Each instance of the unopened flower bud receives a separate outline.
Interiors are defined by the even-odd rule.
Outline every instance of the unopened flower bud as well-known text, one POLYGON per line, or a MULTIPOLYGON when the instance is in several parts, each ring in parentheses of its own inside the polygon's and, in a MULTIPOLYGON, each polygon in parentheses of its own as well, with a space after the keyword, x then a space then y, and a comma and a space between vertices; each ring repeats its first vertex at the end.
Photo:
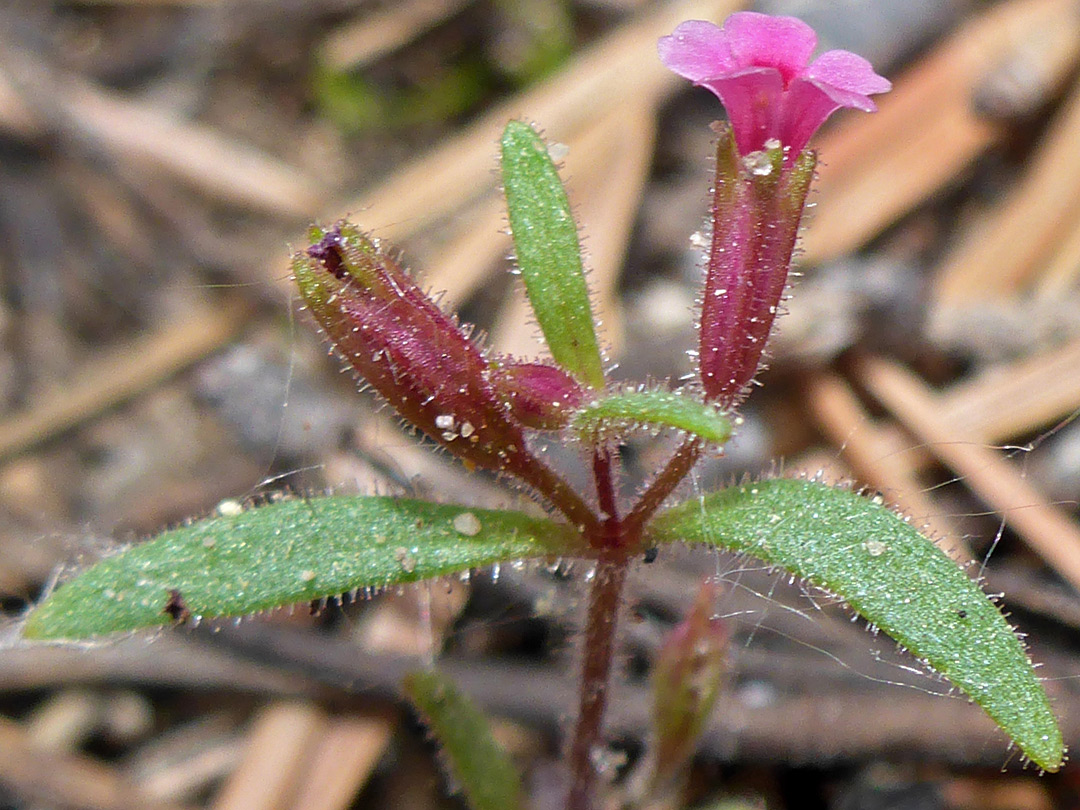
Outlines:
POLYGON ((715 704, 724 675, 729 639, 728 629, 720 619, 711 617, 718 592, 716 583, 704 582, 689 615, 670 632, 659 653, 652 670, 653 712, 653 748, 651 752, 654 786, 666 783, 677 776, 691 755, 715 704))
POLYGON ((356 227, 344 221, 325 231, 314 229, 312 246, 294 256, 293 271, 305 303, 348 363, 408 421, 464 461, 487 468, 517 472, 527 463, 522 428, 511 419, 491 380, 489 362, 456 321, 438 306, 397 263, 356 227))
POLYGON ((514 419, 528 427, 544 430, 557 430, 566 426, 573 411, 582 401, 585 389, 566 371, 556 366, 535 362, 508 362, 499 363, 493 374, 493 380, 499 393, 507 404, 514 419))

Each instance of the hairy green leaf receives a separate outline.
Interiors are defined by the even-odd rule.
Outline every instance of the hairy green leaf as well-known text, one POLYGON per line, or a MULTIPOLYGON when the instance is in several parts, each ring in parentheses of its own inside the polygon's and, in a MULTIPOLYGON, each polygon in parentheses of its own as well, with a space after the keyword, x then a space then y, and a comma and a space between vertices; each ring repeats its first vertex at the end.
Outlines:
POLYGON ((534 314, 556 362, 593 388, 602 388, 604 381, 603 370, 582 262, 577 229, 566 194, 545 143, 529 125, 512 120, 505 129, 501 140, 503 181, 517 261, 534 314))
POLYGON ((284 605, 345 593, 361 587, 380 587, 426 579, 503 561, 566 554, 581 545, 574 529, 511 511, 472 509, 390 497, 346 496, 287 500, 233 514, 214 517, 173 530, 102 561, 58 589, 29 615, 23 633, 28 639, 73 640, 164 624, 189 616, 239 616, 284 605))
POLYGON ((458 782, 471 810, 520 810, 523 805, 521 780, 508 754, 492 736, 486 718, 475 704, 456 689, 448 678, 435 671, 417 671, 405 677, 404 686, 406 695, 423 717, 439 745, 451 772, 458 782))
POLYGON ((787 570, 846 600, 858 614, 880 628, 974 699, 1010 735, 1024 754, 1045 770, 1056 771, 1064 758, 1062 737, 1045 692, 1034 673, 1022 645, 1000 611, 953 561, 900 517, 881 504, 845 490, 810 481, 778 479, 735 487, 685 503, 658 516, 649 527, 650 543, 680 541, 709 544, 746 553, 787 570))
POLYGON ((732 430, 731 423, 725 414, 714 406, 676 393, 660 390, 620 392, 591 402, 580 409, 571 419, 571 426, 578 434, 591 438, 602 437, 608 434, 616 436, 635 426, 644 424, 677 428, 696 435, 710 442, 723 445, 730 437, 732 430))

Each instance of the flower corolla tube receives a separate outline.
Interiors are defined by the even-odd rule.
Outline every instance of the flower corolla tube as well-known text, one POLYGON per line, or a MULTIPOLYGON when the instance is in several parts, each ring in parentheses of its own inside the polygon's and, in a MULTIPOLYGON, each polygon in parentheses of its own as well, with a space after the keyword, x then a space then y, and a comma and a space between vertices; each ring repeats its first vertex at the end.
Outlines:
POLYGON ((845 50, 830 50, 810 61, 818 40, 812 28, 797 18, 742 12, 731 15, 721 27, 707 21, 695 20, 684 22, 669 36, 660 39, 658 47, 661 60, 670 70, 715 93, 727 111, 741 155, 763 150, 772 139, 784 146, 788 164, 802 151, 813 134, 833 112, 843 107, 872 112, 877 108, 869 96, 890 90, 891 82, 876 74, 867 59, 845 50))

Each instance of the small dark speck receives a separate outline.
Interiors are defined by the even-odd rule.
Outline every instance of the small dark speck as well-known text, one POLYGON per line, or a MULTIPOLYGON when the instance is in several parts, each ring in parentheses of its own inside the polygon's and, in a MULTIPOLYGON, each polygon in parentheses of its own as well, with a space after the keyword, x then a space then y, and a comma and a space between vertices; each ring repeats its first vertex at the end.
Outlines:
POLYGON ((308 248, 307 253, 310 257, 322 263, 328 272, 343 281, 348 275, 340 249, 341 237, 340 229, 336 226, 329 230, 319 242, 308 248))
POLYGON ((643 563, 648 564, 655 562, 658 557, 659 548, 655 546, 645 550, 643 559, 643 563))
POLYGON ((957 611, 957 616, 962 619, 966 618, 968 614, 966 610, 961 609, 957 611))
POLYGON ((168 597, 162 612, 169 615, 174 622, 181 623, 190 618, 190 611, 186 605, 180 590, 171 588, 168 592, 168 597))

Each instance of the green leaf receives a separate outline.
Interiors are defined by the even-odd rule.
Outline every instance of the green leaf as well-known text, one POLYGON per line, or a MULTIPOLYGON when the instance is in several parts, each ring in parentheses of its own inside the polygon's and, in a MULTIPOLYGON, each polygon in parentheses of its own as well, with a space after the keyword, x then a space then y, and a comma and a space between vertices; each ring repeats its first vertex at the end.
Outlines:
POLYGON ((877 499, 869 500, 854 493, 815 482, 779 479, 734 487, 678 506, 657 516, 648 529, 651 543, 682 541, 708 544, 746 553, 787 570, 845 599, 858 614, 880 628, 974 699, 1034 763, 1051 772, 1062 764, 1063 740, 1045 692, 1038 681, 1022 645, 1000 611, 950 558, 877 499))
POLYGON ((723 444, 731 437, 732 427, 726 415, 716 407, 676 393, 659 390, 621 392, 590 402, 573 415, 570 428, 584 437, 594 439, 609 435, 619 435, 632 428, 643 424, 671 427, 686 431, 716 444, 723 444))
POLYGON ((449 679, 435 671, 417 671, 405 677, 404 688, 409 699, 423 717, 440 746, 450 770, 459 783, 470 807, 474 810, 520 810, 524 804, 520 778, 508 754, 492 736, 486 718, 473 702, 457 690, 449 679))
POLYGON ((512 120, 505 129, 501 140, 503 181, 517 261, 534 314, 556 362, 594 388, 603 388, 603 368, 582 263, 577 229, 566 194, 545 143, 527 124, 512 120))
POLYGON ((565 554, 581 547, 574 529, 517 512, 475 509, 388 497, 341 496, 327 498, 286 500, 234 514, 215 517, 173 530, 102 561, 58 589, 29 615, 23 631, 27 639, 74 640, 170 623, 180 616, 238 616, 294 603, 342 594, 362 587, 380 587, 426 579, 503 561, 565 554))

